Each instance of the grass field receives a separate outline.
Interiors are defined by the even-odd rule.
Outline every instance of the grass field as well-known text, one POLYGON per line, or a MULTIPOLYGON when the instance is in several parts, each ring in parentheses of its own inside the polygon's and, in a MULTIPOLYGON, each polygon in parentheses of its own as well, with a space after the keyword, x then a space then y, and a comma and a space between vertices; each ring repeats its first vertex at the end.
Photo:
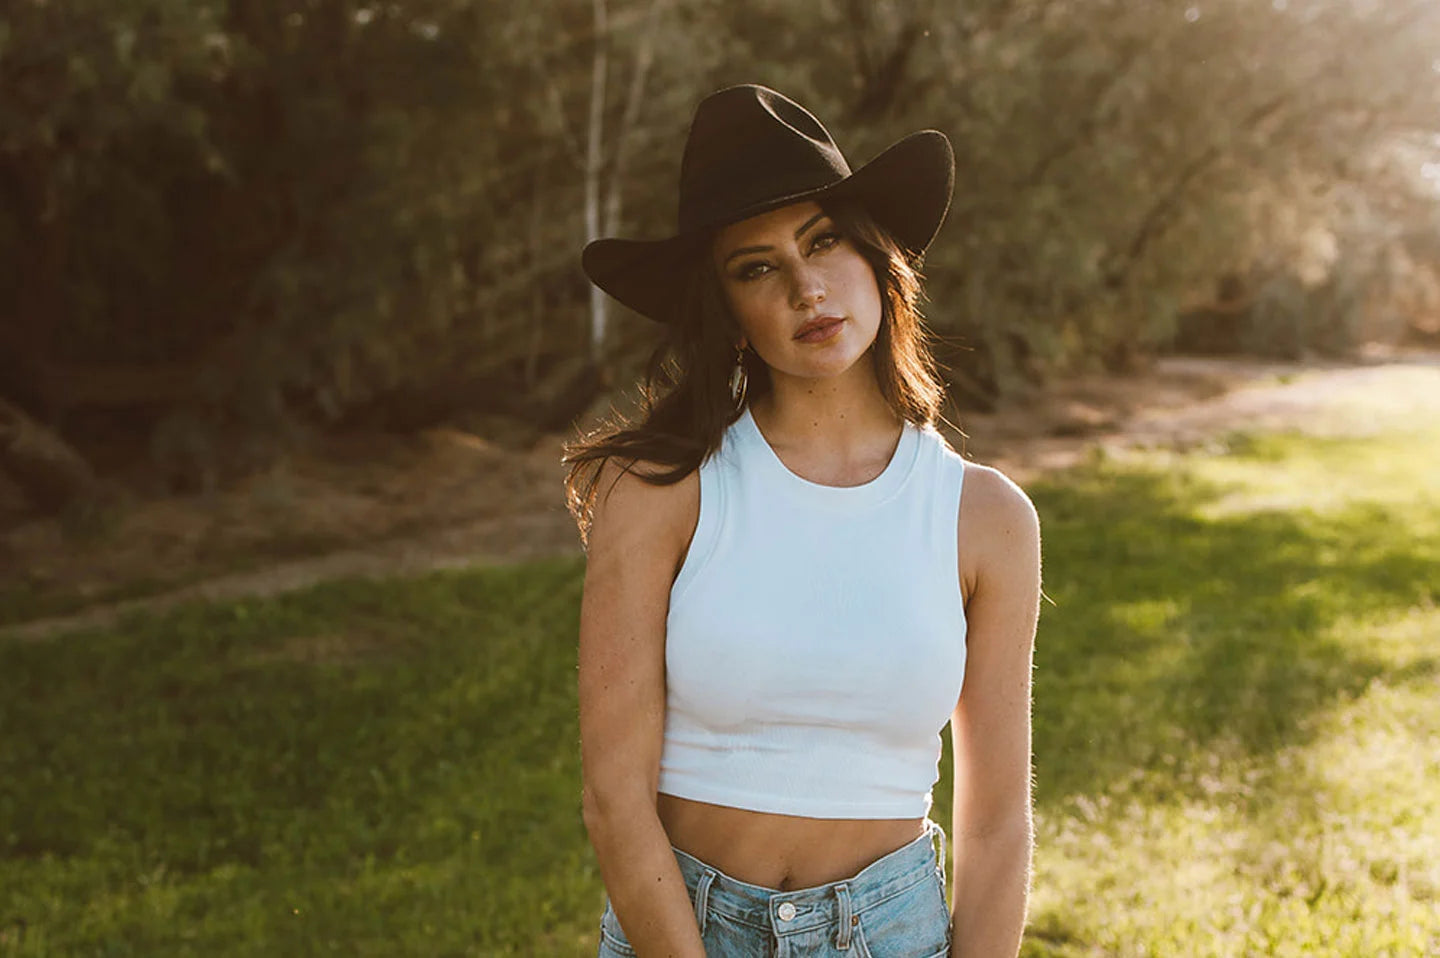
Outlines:
MULTIPOLYGON (((559 560, 403 581, 336 583, 274 600, 196 606, 38 644, 0 640, 0 953, 20 955, 593 955, 603 891, 580 821, 573 659, 582 563, 559 560)), ((1044 522, 1047 594, 1036 661, 1037 860, 1027 956, 1440 955, 1440 430, 1345 441, 1241 436, 1197 454, 1131 454, 1060 474, 1032 490, 1044 522)), ((933 816, 948 823, 948 751, 933 816)))

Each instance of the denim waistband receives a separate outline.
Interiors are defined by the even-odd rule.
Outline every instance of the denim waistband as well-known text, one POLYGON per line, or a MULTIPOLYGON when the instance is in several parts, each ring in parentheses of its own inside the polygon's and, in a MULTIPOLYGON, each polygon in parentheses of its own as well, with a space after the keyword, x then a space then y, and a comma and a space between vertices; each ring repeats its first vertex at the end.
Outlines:
POLYGON ((849 923, 852 916, 882 902, 945 870, 945 834, 938 824, 927 818, 924 833, 904 846, 880 858, 850 878, 808 888, 784 891, 743 882, 672 846, 684 880, 692 892, 698 918, 709 908, 755 927, 773 929, 777 935, 801 932, 836 923, 849 923))

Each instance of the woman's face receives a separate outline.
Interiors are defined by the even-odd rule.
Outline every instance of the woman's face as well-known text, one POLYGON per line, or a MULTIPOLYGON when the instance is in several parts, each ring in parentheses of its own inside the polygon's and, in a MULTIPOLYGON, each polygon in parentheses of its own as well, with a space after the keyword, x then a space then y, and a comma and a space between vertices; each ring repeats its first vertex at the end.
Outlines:
POLYGON ((780 208, 725 227, 714 239, 712 255, 726 300, 749 345, 775 372, 802 378, 829 377, 846 371, 870 348, 876 337, 882 313, 880 290, 870 264, 816 202, 805 201, 780 208), (825 324, 817 330, 812 322, 818 319, 825 324))

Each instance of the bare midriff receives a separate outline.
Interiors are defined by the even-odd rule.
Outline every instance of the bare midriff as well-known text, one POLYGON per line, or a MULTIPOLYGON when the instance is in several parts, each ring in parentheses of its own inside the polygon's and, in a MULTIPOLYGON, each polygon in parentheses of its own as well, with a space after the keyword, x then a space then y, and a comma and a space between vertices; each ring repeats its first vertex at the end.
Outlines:
POLYGON ((924 832, 924 819, 820 819, 752 811, 695 801, 661 793, 657 797, 657 813, 672 845, 742 882, 784 891, 807 888, 849 878, 878 859, 918 838, 924 832))

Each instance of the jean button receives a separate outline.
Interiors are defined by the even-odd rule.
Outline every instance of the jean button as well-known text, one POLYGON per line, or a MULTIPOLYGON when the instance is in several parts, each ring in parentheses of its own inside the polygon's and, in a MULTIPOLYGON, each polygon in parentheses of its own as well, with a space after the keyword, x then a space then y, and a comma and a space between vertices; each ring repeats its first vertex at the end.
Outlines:
POLYGON ((777 910, 779 918, 783 921, 788 921, 794 918, 797 911, 796 906, 792 903, 787 901, 780 904, 777 910))

